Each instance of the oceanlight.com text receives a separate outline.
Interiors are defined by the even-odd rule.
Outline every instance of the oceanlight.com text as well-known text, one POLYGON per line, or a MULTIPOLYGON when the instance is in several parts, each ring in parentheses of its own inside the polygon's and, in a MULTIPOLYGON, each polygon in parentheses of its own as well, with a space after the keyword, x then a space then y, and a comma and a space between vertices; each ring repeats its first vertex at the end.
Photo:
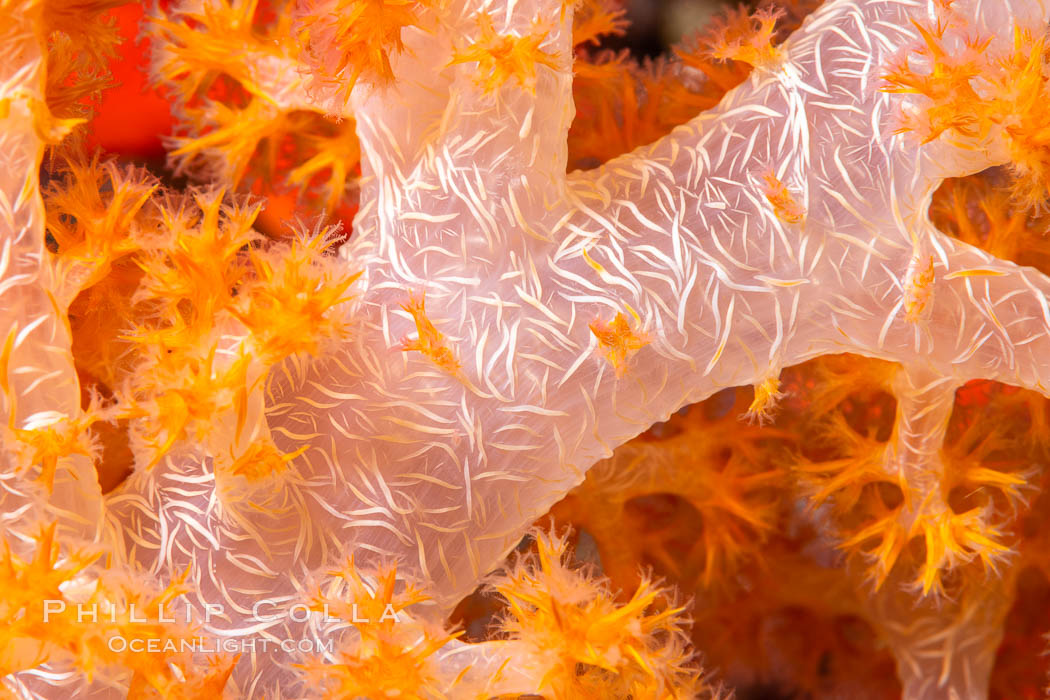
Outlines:
POLYGON ((107 640, 107 645, 110 651, 116 653, 130 652, 139 654, 146 653, 170 654, 177 653, 224 653, 228 654, 263 653, 279 650, 288 653, 303 653, 310 654, 334 652, 334 640, 297 639, 299 640, 285 639, 281 640, 261 638, 214 639, 202 637, 179 639, 138 638, 116 635, 107 640))

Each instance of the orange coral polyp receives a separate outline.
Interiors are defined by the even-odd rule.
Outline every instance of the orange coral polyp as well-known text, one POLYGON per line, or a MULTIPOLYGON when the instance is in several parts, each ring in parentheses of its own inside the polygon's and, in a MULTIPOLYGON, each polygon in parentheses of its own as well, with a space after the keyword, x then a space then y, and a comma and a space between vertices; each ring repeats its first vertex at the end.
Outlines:
POLYGON ((591 578, 569 566, 566 537, 544 534, 537 536, 535 554, 522 555, 494 580, 492 586, 509 604, 501 625, 511 640, 546 662, 539 670, 537 691, 557 697, 577 697, 588 691, 604 696, 663 697, 691 696, 705 687, 698 672, 689 667, 690 655, 684 642, 684 608, 670 606, 664 597, 668 593, 645 578, 625 603, 617 603, 605 580, 591 578), (594 675, 597 669, 608 671, 609 675, 594 675))
POLYGON ((93 416, 85 415, 82 420, 73 422, 66 419, 54 424, 29 430, 17 429, 12 432, 16 443, 16 448, 23 451, 22 463, 28 466, 39 466, 40 471, 37 478, 50 492, 53 488, 56 471, 63 460, 74 455, 80 455, 91 458, 97 457, 98 447, 89 430, 90 425, 94 420, 93 416))
POLYGON ((445 337, 427 316, 425 308, 425 294, 421 294, 417 300, 414 296, 406 303, 401 305, 402 309, 410 314, 416 324, 417 336, 416 340, 405 338, 402 342, 401 349, 406 352, 418 351, 444 371, 454 375, 460 371, 460 363, 445 337))
POLYGON ((236 302, 230 310, 255 337, 260 352, 269 365, 300 352, 315 355, 325 348, 347 338, 348 326, 344 315, 337 310, 353 297, 348 291, 357 278, 357 274, 340 274, 325 256, 335 241, 336 229, 319 231, 311 235, 299 234, 286 243, 272 246, 266 251, 254 250, 249 251, 253 274, 240 288, 236 302))
POLYGON ((625 8, 617 4, 617 0, 566 0, 564 7, 574 5, 572 44, 576 47, 585 44, 599 45, 603 37, 614 36, 622 36, 626 31, 628 25, 625 8))
POLYGON ((756 67, 772 66, 779 60, 780 54, 775 46, 774 39, 777 21, 783 17, 784 11, 778 8, 763 7, 750 14, 743 6, 733 10, 729 10, 712 33, 710 53, 713 57, 722 60, 734 60, 756 67))
POLYGON ((796 200, 794 196, 785 184, 779 180, 773 172, 768 172, 763 175, 763 180, 766 186, 765 196, 772 206, 777 217, 782 221, 789 224, 799 224, 805 219, 805 209, 796 200))
POLYGON ((348 99, 350 91, 359 78, 376 85, 387 84, 394 79, 390 56, 404 50, 400 32, 407 27, 418 26, 420 10, 434 4, 429 0, 308 0, 299 7, 298 28, 307 56, 324 81, 340 83, 340 89, 348 99))
POLYGON ((171 603, 186 590, 183 577, 177 576, 165 590, 154 591, 115 570, 89 587, 75 585, 90 566, 99 563, 100 552, 64 548, 57 534, 57 523, 52 522, 40 532, 32 561, 12 553, 12 542, 3 538, 4 553, 0 561, 0 590, 3 594, 3 629, 0 633, 0 672, 6 675, 24 670, 27 662, 34 666, 44 662, 67 663, 89 678, 120 667, 132 673, 131 686, 141 693, 149 688, 175 699, 199 697, 224 685, 236 658, 214 657, 206 670, 194 667, 191 654, 181 650, 182 642, 193 638, 193 627, 171 621, 171 603), (156 641, 156 653, 138 654, 111 643, 114 638, 156 641), (36 654, 27 658, 22 653, 30 641, 37 641, 36 654), (79 589, 77 594, 68 594, 69 589, 79 589))
POLYGON ((1050 75, 1047 70, 1048 52, 1044 36, 1018 23, 1013 26, 1013 48, 991 50, 992 36, 962 35, 959 21, 950 21, 953 10, 946 8, 941 10, 936 24, 914 20, 923 44, 909 49, 928 65, 923 73, 911 68, 909 54, 904 53, 884 76, 887 91, 921 96, 926 99, 920 110, 901 114, 900 132, 915 131, 925 144, 950 131, 970 141, 972 148, 985 148, 990 137, 1003 139, 1015 177, 1010 189, 1024 209, 1039 208, 1050 196, 1050 118, 1041 107, 1050 95, 1050 75))
POLYGON ((559 56, 543 48, 549 33, 536 27, 531 34, 522 36, 498 33, 495 29, 492 17, 487 13, 481 13, 477 19, 479 35, 475 41, 464 48, 457 50, 450 64, 477 63, 476 83, 485 94, 494 94, 506 83, 512 80, 520 87, 532 94, 536 93, 537 69, 541 66, 554 69, 559 67, 559 56))
POLYGON ((618 377, 622 377, 626 373, 628 361, 640 350, 650 342, 645 335, 634 330, 624 313, 619 311, 611 321, 595 320, 589 326, 592 333, 597 340, 602 351, 614 369, 618 377))

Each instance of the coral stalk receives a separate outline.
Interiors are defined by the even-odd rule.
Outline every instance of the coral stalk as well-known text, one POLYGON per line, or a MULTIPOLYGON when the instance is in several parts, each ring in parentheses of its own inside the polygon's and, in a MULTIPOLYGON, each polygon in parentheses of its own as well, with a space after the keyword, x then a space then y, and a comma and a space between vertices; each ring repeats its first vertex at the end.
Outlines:
MULTIPOLYGON (((60 281, 54 278, 45 247, 44 211, 37 177, 47 138, 60 139, 68 125, 51 114, 45 100, 46 74, 46 44, 42 2, 11 0, 0 4, 0 152, 4 156, 0 173, 0 391, 0 454, 6 463, 3 512, 17 514, 34 502, 33 488, 12 473, 33 470, 30 465, 9 462, 22 442, 65 421, 75 421, 81 416, 79 382, 73 368, 69 330, 59 300, 60 281)), ((102 514, 100 494, 91 461, 83 455, 66 458, 54 474, 47 508, 53 518, 60 515, 72 532, 93 538, 102 514)), ((27 512, 20 517, 33 520, 27 512)))

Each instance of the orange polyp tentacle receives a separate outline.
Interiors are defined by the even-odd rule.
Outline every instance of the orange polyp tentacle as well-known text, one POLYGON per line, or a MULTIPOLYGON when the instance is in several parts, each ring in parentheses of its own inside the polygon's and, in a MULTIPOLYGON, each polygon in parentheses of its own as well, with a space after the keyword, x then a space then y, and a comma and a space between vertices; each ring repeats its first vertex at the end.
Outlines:
POLYGON ((444 335, 436 328, 431 320, 427 317, 425 309, 425 292, 418 299, 411 297, 407 303, 401 305, 401 308, 410 314, 415 322, 418 336, 416 340, 403 339, 401 347, 402 351, 418 351, 429 359, 442 370, 454 375, 460 373, 460 364, 454 352, 448 345, 444 335))
POLYGON ((562 5, 562 17, 570 5, 576 5, 573 17, 573 46, 579 46, 583 44, 598 44, 602 36, 619 36, 624 34, 628 25, 625 8, 617 6, 613 0, 566 0, 562 5))
POLYGON ((922 42, 910 50, 932 63, 925 73, 919 73, 910 66, 907 55, 900 57, 885 75, 885 92, 919 95, 929 101, 920 112, 901 113, 898 134, 914 130, 926 144, 949 131, 968 140, 958 145, 971 148, 988 148, 985 139, 993 135, 1005 145, 1014 176, 1013 195, 1027 209, 1038 207, 1050 197, 1050 117, 1042 107, 1050 97, 1045 36, 1035 34, 1029 29, 1015 24, 1012 46, 1008 50, 991 48, 992 36, 962 36, 959 23, 949 21, 942 16, 934 23, 912 20, 922 42), (966 49, 961 51, 948 49, 948 40, 961 41, 966 49))
POLYGON ((485 94, 494 94, 502 85, 513 80, 519 86, 531 94, 536 93, 537 67, 542 66, 554 69, 558 68, 560 60, 558 54, 546 51, 540 47, 546 41, 548 32, 535 28, 532 34, 522 36, 496 33, 492 18, 487 12, 478 15, 479 37, 465 48, 456 51, 449 65, 475 62, 479 64, 475 81, 485 94))
POLYGON ((721 20, 712 36, 710 53, 714 58, 722 60, 733 60, 748 64, 754 67, 767 66, 774 64, 779 60, 780 54, 774 43, 776 22, 785 14, 781 9, 762 8, 750 14, 742 7, 735 10, 728 11, 726 16, 721 20))
POLYGON ((780 389, 780 380, 778 375, 771 374, 754 386, 754 397, 745 414, 748 418, 756 421, 760 424, 767 422, 776 406, 777 402, 783 395, 780 389))
POLYGON ((335 84, 340 82, 339 88, 347 98, 359 78, 378 85, 388 84, 394 79, 390 57, 405 50, 400 36, 403 29, 420 25, 421 9, 435 5, 431 0, 311 0, 302 4, 301 17, 298 22, 299 40, 306 50, 306 56, 324 82, 335 84))
POLYGON ((588 325, 594 337, 595 336, 607 359, 614 369, 618 377, 622 377, 627 369, 627 364, 631 357, 650 342, 643 334, 635 333, 623 312, 618 312, 611 322, 597 320, 588 325))
POLYGON ((777 178, 774 172, 770 171, 763 175, 763 179, 765 186, 765 196, 772 206, 776 217, 787 224, 798 224, 803 222, 805 218, 805 209, 797 201, 794 196, 785 184, 777 178))

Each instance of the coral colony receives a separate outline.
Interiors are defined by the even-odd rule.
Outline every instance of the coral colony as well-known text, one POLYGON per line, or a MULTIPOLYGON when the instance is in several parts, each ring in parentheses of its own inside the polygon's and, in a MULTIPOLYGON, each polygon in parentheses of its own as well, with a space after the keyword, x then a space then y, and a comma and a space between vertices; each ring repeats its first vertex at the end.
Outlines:
POLYGON ((90 145, 120 39, 114 17, 124 0, 0 0, 0 666, 5 696, 43 698, 683 698, 710 697, 914 698, 1040 698, 1047 684, 1044 634, 1050 630, 1050 502, 1044 470, 1050 442, 1050 218, 1044 214, 1050 179, 1050 3, 1040 0, 807 0, 735 10, 661 60, 645 62, 598 48, 602 37, 624 32, 624 10, 613 0, 180 0, 145 8, 151 79, 171 105, 167 170, 134 168, 90 145))

